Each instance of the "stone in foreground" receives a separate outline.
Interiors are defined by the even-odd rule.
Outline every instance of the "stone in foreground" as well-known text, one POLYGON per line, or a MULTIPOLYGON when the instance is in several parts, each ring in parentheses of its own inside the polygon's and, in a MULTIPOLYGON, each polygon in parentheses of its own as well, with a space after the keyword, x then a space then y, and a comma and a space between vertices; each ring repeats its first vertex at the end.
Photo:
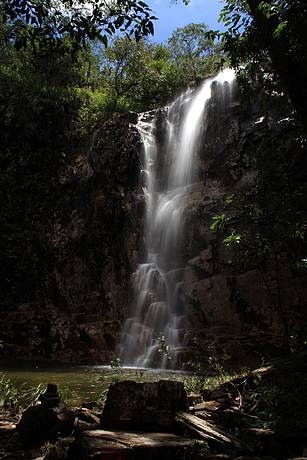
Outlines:
POLYGON ((107 396, 107 400, 102 415, 101 422, 102 428, 112 428, 124 430, 137 430, 155 432, 172 431, 174 428, 174 418, 177 411, 187 409, 187 397, 182 383, 174 381, 164 380, 158 382, 140 383, 129 381, 119 382, 111 385, 107 396))
POLYGON ((55 441, 58 437, 58 435, 67 436, 73 432, 74 428, 74 421, 75 417, 73 411, 64 404, 60 404, 56 407, 45 407, 42 405, 37 405, 29 408, 24 411, 20 420, 16 427, 18 433, 22 442, 25 446, 32 447, 39 446, 48 441, 55 441))
POLYGON ((86 459, 97 460, 103 459, 106 460, 141 460, 145 458, 148 460, 160 459, 175 460, 185 458, 187 448, 196 450, 200 448, 203 442, 169 433, 157 433, 159 432, 150 433, 117 431, 91 430, 83 433, 74 443, 71 447, 68 457, 69 460, 88 460, 86 459))

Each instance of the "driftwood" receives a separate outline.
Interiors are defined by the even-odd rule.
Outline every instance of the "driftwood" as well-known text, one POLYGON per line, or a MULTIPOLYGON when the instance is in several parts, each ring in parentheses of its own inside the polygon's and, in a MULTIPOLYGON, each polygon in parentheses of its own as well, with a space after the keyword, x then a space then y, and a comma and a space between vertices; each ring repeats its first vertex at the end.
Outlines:
POLYGON ((189 410, 191 413, 202 411, 214 412, 221 408, 223 404, 222 403, 218 401, 213 400, 211 401, 206 401, 195 405, 190 407, 189 410))
POLYGON ((202 438, 206 440, 213 441, 220 444, 225 444, 229 446, 240 447, 240 442, 232 436, 218 428, 214 425, 194 415, 187 413, 183 411, 176 412, 175 420, 180 423, 184 425, 191 430, 196 433, 202 438))

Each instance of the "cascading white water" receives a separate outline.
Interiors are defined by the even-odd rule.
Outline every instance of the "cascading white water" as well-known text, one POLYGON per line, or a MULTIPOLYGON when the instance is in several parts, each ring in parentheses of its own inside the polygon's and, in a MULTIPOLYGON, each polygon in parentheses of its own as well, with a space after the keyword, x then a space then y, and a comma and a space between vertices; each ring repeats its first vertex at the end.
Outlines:
POLYGON ((234 78, 234 70, 226 69, 218 74, 215 78, 205 81, 199 89, 194 91, 189 90, 173 102, 167 109, 165 141, 157 143, 156 134, 157 120, 154 116, 150 121, 140 118, 138 124, 144 147, 144 166, 142 172, 145 176, 146 220, 145 229, 146 261, 139 265, 134 277, 134 302, 131 308, 131 315, 126 321, 123 328, 119 353, 120 359, 125 366, 164 368, 177 368, 180 351, 185 345, 185 326, 184 307, 180 299, 180 287, 182 280, 183 268, 181 268, 182 239, 184 230, 184 212, 194 187, 195 173, 195 158, 197 154, 202 133, 206 127, 207 105, 212 93, 212 83, 216 82, 216 90, 222 96, 218 99, 223 100, 223 94, 231 89, 234 78))

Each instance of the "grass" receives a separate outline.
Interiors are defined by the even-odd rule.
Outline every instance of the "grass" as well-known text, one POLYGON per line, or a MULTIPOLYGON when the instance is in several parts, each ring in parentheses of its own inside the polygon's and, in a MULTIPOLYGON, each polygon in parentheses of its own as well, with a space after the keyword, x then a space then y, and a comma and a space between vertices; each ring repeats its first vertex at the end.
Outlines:
POLYGON ((198 393, 204 390, 212 390, 226 382, 240 377, 244 377, 248 375, 249 371, 245 369, 239 372, 229 372, 223 371, 213 376, 210 376, 205 373, 197 373, 196 375, 187 377, 183 379, 184 386, 187 393, 188 394, 198 393))
POLYGON ((45 389, 45 385, 41 384, 35 387, 34 386, 30 386, 26 383, 25 383, 18 387, 14 381, 3 374, 0 378, 0 408, 6 412, 13 414, 16 414, 37 402, 40 395, 45 389))

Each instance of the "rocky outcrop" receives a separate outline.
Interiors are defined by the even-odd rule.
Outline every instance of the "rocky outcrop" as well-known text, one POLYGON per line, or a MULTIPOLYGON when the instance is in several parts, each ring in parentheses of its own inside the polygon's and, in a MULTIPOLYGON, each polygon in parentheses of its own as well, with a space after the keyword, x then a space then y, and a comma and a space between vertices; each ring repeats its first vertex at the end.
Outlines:
MULTIPOLYGON (((245 259, 245 269, 240 269, 232 263, 233 255, 230 250, 223 245, 223 234, 211 231, 212 217, 225 212, 225 198, 248 184, 252 184, 257 172, 256 158, 260 153, 272 156, 278 168, 290 168, 284 158, 295 156, 295 145, 293 141, 299 134, 291 115, 291 111, 284 97, 277 95, 268 95, 261 91, 255 91, 249 100, 238 95, 222 115, 218 110, 219 105, 213 102, 210 107, 209 124, 203 138, 199 159, 199 181, 188 207, 186 215, 185 257, 186 263, 185 275, 182 287, 182 301, 189 319, 191 336, 190 347, 196 339, 198 350, 200 342, 208 353, 226 354, 232 357, 232 361, 241 365, 245 362, 250 362, 251 356, 256 359, 281 349, 285 344, 285 320, 293 336, 306 329, 303 311, 307 300, 305 287, 306 277, 290 269, 286 262, 280 261, 280 292, 287 315, 286 319, 277 311, 273 297, 277 290, 276 273, 268 268, 264 280, 257 266, 245 259)), ((296 165, 293 170, 300 168, 306 171, 306 160, 301 159, 300 166, 296 165)), ((303 177, 294 175, 292 179, 300 181, 303 177)))
MULTIPOLYGON (((25 203, 23 211, 28 222, 37 219, 36 234, 23 234, 9 240, 5 264, 7 271, 0 291, 1 299, 0 324, 0 358, 49 359, 82 363, 108 363, 114 352, 123 321, 126 317, 131 299, 131 276, 142 257, 142 227, 144 211, 144 196, 139 180, 141 156, 141 140, 136 128, 137 114, 127 114, 100 126, 94 134, 87 156, 78 153, 50 178, 50 190, 41 205, 37 204, 36 214, 32 216, 33 207, 29 200, 25 203)), ((278 95, 267 95, 257 88, 249 97, 236 97, 221 114, 216 98, 212 99, 208 121, 197 160, 198 170, 197 186, 191 194, 186 214, 183 262, 184 276, 181 288, 181 300, 188 319, 189 349, 201 341, 207 349, 214 341, 217 350, 228 353, 238 362, 253 355, 258 357, 283 345, 284 325, 272 302, 270 291, 254 265, 240 271, 229 265, 230 254, 222 243, 223 236, 210 231, 212 216, 224 212, 226 197, 242 185, 250 183, 256 173, 255 153, 267 150, 274 153, 277 163, 280 155, 291 154, 292 140, 299 135, 285 97, 278 95)), ((289 320, 293 336, 306 328, 303 312, 307 297, 306 280, 284 266, 282 294, 289 308, 289 320)), ((156 131, 163 141, 164 111, 160 110, 156 131)), ((305 165, 299 163, 300 181, 306 182, 305 165)), ((267 279, 273 290, 277 287, 273 272, 267 279)))
MULTIPOLYGON (((36 242, 40 252, 39 256, 32 246, 26 254, 19 255, 16 241, 10 241, 11 257, 8 261, 20 260, 13 271, 22 270, 23 257, 31 267, 31 277, 35 279, 33 286, 28 283, 24 286, 11 277, 1 289, 0 334, 0 358, 49 359, 82 363, 109 362, 115 347, 117 336, 129 302, 131 275, 137 265, 140 233, 142 226, 143 199, 138 190, 140 156, 140 138, 135 126, 137 119, 136 114, 129 114, 106 123, 98 129, 93 137, 91 148, 86 158, 78 153, 69 165, 64 164, 62 170, 58 172, 57 182, 54 186, 54 196, 48 196, 48 216, 41 216, 38 224, 42 224, 43 230, 36 242)), ((24 211, 31 214, 31 204, 24 211)))
POLYGON ((174 419, 176 411, 187 409, 187 397, 182 383, 168 380, 161 380, 158 382, 137 383, 133 381, 125 381, 112 384, 109 389, 105 406, 102 414, 101 423, 104 428, 115 428, 125 430, 137 429, 143 431, 172 431, 174 428, 174 419))

